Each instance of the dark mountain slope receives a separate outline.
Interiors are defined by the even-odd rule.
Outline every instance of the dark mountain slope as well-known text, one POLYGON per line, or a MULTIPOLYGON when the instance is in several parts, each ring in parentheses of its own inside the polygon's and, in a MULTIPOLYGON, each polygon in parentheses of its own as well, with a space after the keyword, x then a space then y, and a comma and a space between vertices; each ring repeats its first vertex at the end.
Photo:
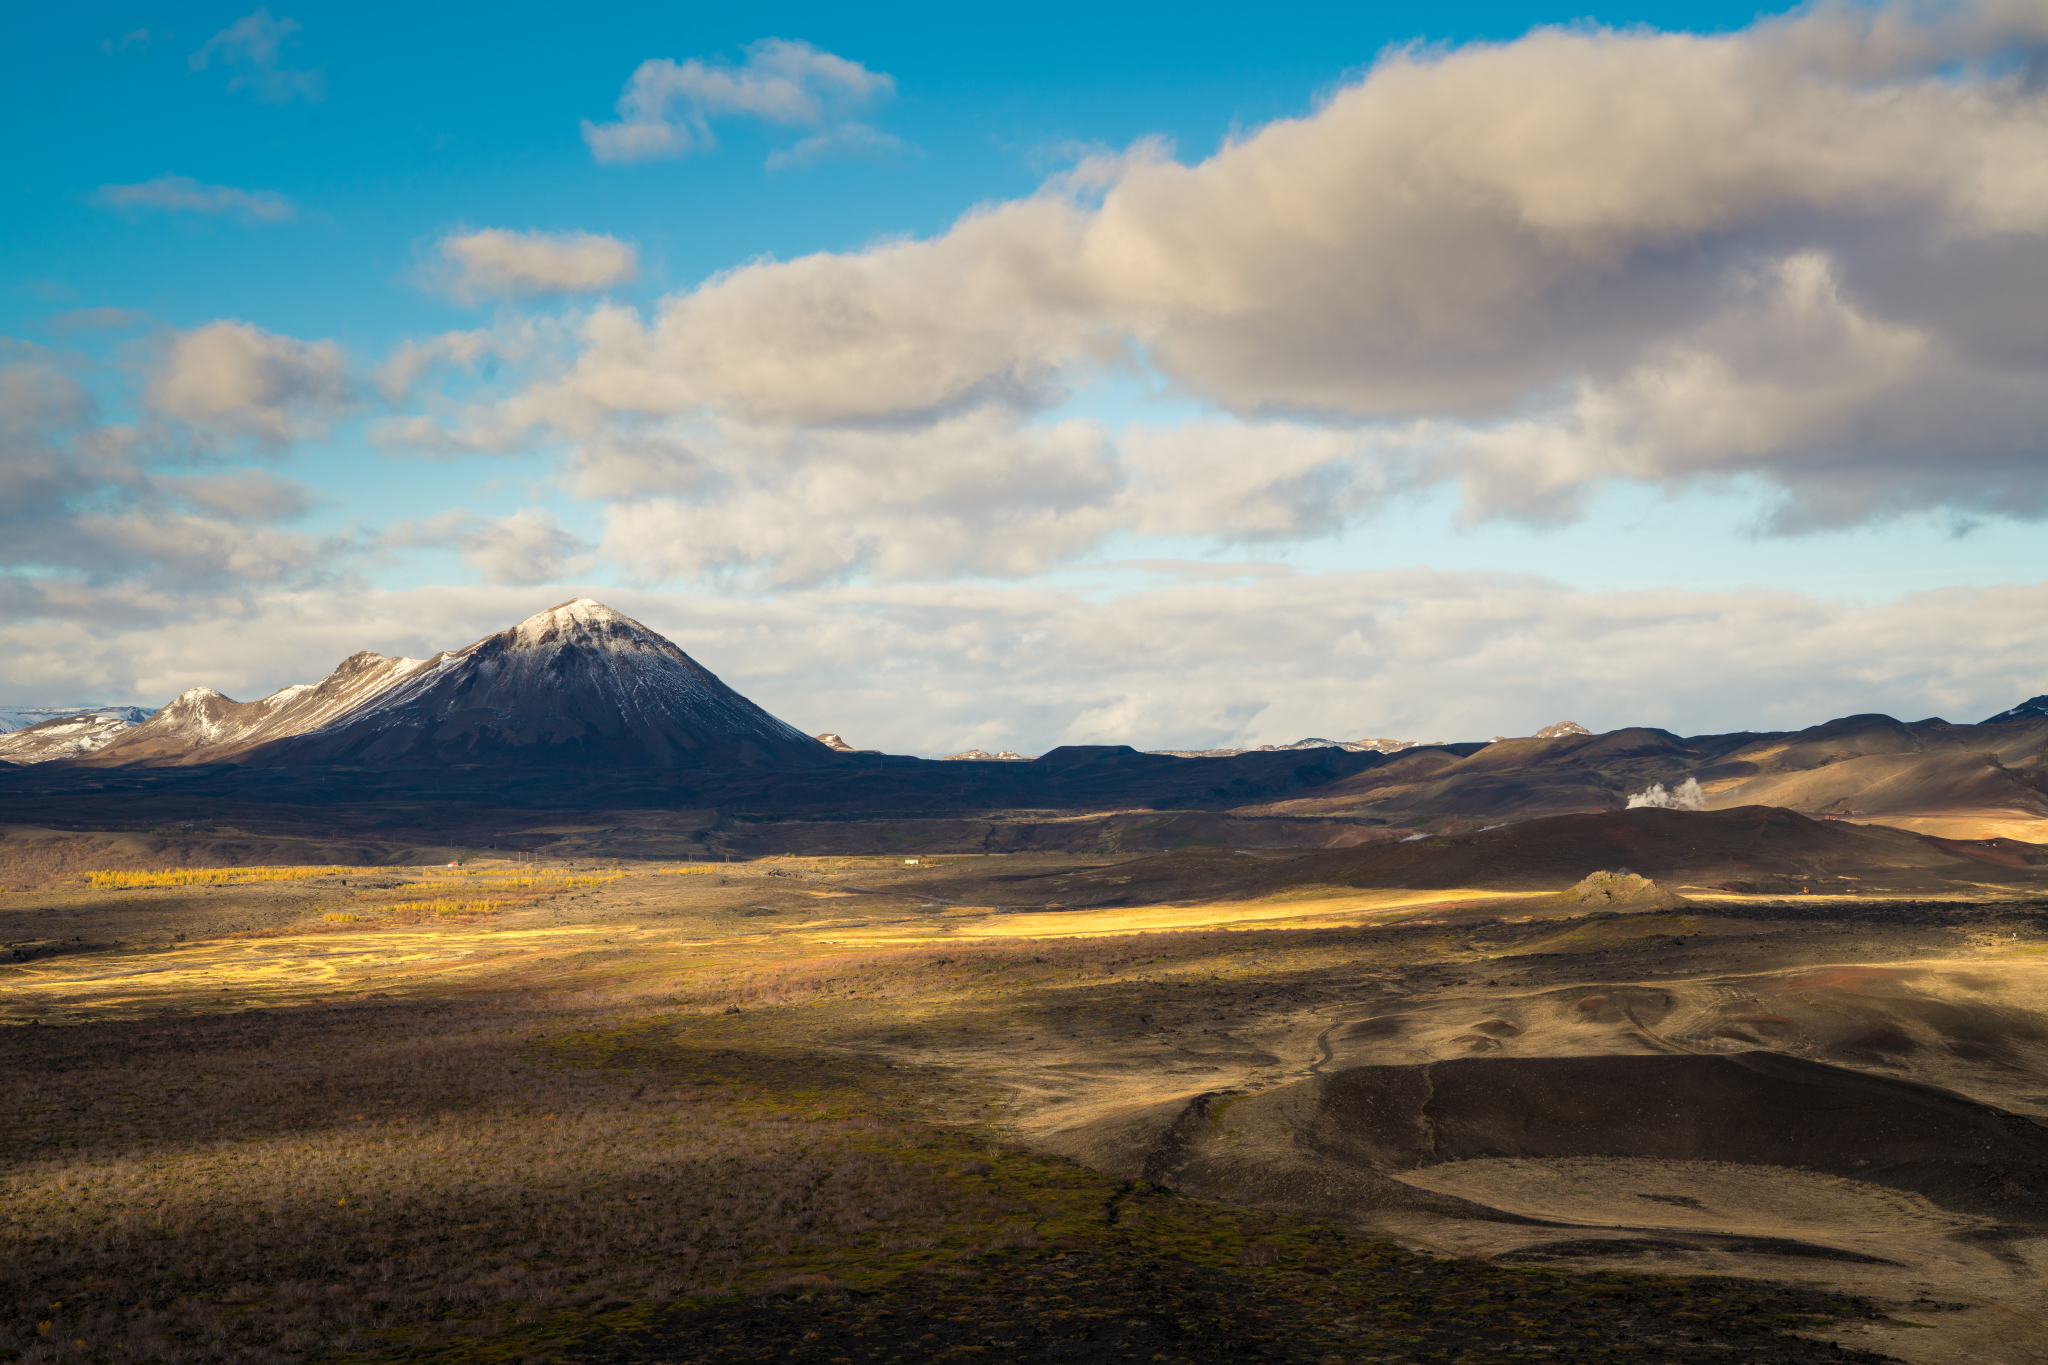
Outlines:
POLYGON ((1807 811, 1838 813, 1952 835, 2011 833, 2039 840, 2048 827, 2048 717, 2023 718, 1995 724, 1961 727, 1936 718, 1905 724, 1885 715, 1869 714, 1846 717, 1790 735, 1758 736, 1694 773, 1708 792, 1711 807, 1769 803, 1807 811))
POLYGON ((659 633, 588 598, 549 609, 466 647, 419 661, 359 652, 320 684, 290 687, 259 701, 238 703, 207 688, 192 688, 145 723, 90 757, 93 766, 231 764, 246 768, 480 766, 576 769, 595 774, 617 768, 813 767, 833 761, 832 751, 735 692, 659 633))
POLYGON ((1258 815, 1372 815, 1396 823, 1434 816, 1511 819, 1619 808, 1650 784, 1680 782, 1688 773, 1762 737, 1750 732, 1683 738, 1659 729, 1633 727, 1604 734, 1508 739, 1481 746, 1447 746, 1430 756, 1407 754, 1298 798, 1257 808, 1258 815))
POLYGON ((319 729, 258 745, 236 759, 248 767, 324 765, 402 766, 467 764, 589 769, 608 767, 815 767, 835 761, 832 750, 743 697, 660 634, 588 598, 550 609, 462 649, 437 656, 352 712, 319 729))

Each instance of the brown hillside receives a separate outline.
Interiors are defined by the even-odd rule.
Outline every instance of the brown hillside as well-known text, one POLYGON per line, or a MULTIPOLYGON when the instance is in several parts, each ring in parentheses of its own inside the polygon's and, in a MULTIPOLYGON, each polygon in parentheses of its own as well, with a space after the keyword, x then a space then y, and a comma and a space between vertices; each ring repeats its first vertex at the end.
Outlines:
POLYGON ((1937 719, 1906 724, 1881 715, 1850 716, 1791 736, 1761 737, 1694 773, 1709 792, 1709 806, 1771 804, 1891 822, 1908 821, 1930 833, 1959 834, 2048 829, 2048 720, 2039 719, 1961 727, 1937 719))
POLYGON ((1279 815, 1344 814, 1373 816, 1397 822, 1444 816, 1519 818, 1621 809, 1629 796, 1655 782, 1672 783, 1696 768, 1720 762, 1730 751, 1753 746, 1759 737, 1750 733, 1684 738, 1659 730, 1637 727, 1602 734, 1500 740, 1459 759, 1443 751, 1384 764, 1316 789, 1312 796, 1242 810, 1241 814, 1279 815))
POLYGON ((1021 875, 964 868, 925 883, 933 897, 1020 906, 1050 903, 1069 908, 1262 896, 1315 886, 1563 892, 1593 871, 1628 869, 1669 888, 1748 893, 1880 896, 2048 894, 2048 847, 2003 840, 1977 843, 1937 839, 1897 829, 1814 819, 1767 806, 1712 812, 1647 809, 1545 818, 1472 834, 1383 842, 1285 856, 1193 848, 1135 860, 1082 863, 1021 875))

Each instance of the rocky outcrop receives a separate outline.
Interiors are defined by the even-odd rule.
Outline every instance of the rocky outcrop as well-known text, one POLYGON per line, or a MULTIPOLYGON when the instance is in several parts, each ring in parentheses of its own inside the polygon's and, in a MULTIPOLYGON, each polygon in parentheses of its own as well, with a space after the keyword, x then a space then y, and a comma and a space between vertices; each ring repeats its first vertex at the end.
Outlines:
POLYGON ((1636 911, 1658 910, 1679 908, 1692 904, 1685 898, 1661 887, 1649 878, 1623 870, 1593 872, 1562 894, 1559 899, 1567 903, 1592 907, 1611 907, 1636 911))

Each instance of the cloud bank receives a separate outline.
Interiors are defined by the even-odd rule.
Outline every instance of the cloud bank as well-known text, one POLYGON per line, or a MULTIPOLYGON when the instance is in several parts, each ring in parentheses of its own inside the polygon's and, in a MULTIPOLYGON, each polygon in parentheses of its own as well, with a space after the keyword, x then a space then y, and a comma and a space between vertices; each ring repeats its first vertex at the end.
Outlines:
MULTIPOLYGON (((939 236, 741 266, 642 310, 604 306, 576 318, 577 343, 515 396, 402 428, 402 439, 453 450, 571 444, 586 493, 623 498, 606 551, 648 575, 727 575, 744 560, 756 582, 1031 572, 1161 521, 1220 541, 1325 534, 1409 488, 1455 483, 1467 518, 1569 524, 1604 484, 1764 486, 1763 529, 1790 534, 1933 510, 1958 518, 2048 516, 2048 321, 2036 283, 2048 275, 2048 89, 2026 75, 2048 21, 2039 5, 1987 5, 1933 13, 1825 5, 1725 36, 1543 29, 1511 43, 1390 53, 1307 115, 1273 122, 1188 165, 1153 143, 1083 164, 1025 199, 976 208, 939 236), (1189 431, 1087 431, 1059 411, 1089 384, 1139 372, 1216 415, 1189 431), (1230 469, 1240 495, 1199 514, 1204 462, 1230 469), (804 510, 809 535, 778 534, 766 509, 779 497, 804 510)), ((790 44, 757 47, 746 68, 643 65, 614 124, 590 129, 593 148, 617 160, 706 146, 713 114, 830 122, 828 88, 872 99, 871 72, 790 44)))
POLYGON ((212 442, 232 443, 246 438, 273 450, 322 433, 349 404, 346 358, 335 342, 306 342, 268 332, 244 321, 221 320, 173 336, 143 398, 151 411, 176 420, 195 436, 212 442))
POLYGON ((560 527, 553 515, 541 508, 528 508, 497 519, 484 518, 459 508, 421 521, 401 520, 387 530, 382 543, 395 547, 447 547, 459 550, 463 562, 490 584, 528 585, 564 581, 591 569, 590 546, 560 527))
MULTIPOLYGON (((254 435, 261 443, 298 425, 298 402, 287 381, 248 372, 264 368, 266 334, 252 330, 255 354, 241 349, 243 334, 203 330, 174 337, 157 371, 166 412, 150 413, 137 425, 105 422, 76 359, 18 345, 0 352, 0 621, 61 620, 75 603, 93 601, 102 619, 167 621, 178 611, 206 614, 218 609, 221 594, 257 594, 320 580, 346 557, 344 538, 315 536, 289 527, 317 501, 312 489, 262 468, 218 468, 205 459, 219 432, 254 435), (240 391, 254 406, 226 415, 221 402, 240 391)), ((326 356, 314 349, 310 361, 317 375, 326 356)), ((283 364, 309 359, 287 349, 283 364)))

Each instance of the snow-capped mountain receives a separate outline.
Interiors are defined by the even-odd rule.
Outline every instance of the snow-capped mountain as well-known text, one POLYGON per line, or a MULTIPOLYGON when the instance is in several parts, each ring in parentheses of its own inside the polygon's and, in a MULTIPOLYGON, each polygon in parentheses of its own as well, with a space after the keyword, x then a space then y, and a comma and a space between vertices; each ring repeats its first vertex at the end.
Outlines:
POLYGON ((1348 752, 1368 752, 1391 753, 1418 746, 1422 742, 1381 738, 1364 739, 1357 741, 1338 741, 1316 737, 1311 737, 1287 744, 1258 746, 1254 748, 1234 748, 1203 750, 1159 750, 1146 752, 1164 756, 1181 757, 1231 757, 1249 753, 1276 752, 1333 748, 1348 752))
POLYGON ((190 690, 121 740, 91 757, 94 763, 413 766, 449 764, 660 767, 832 761, 830 750, 731 690, 671 642, 638 622, 587 598, 554 607, 463 648, 421 660, 357 653, 320 684, 290 687, 256 702, 238 703, 202 687, 190 690))
POLYGON ((112 745, 105 761, 124 763, 155 760, 185 763, 233 761, 254 746, 315 731, 344 719, 426 665, 428 661, 382 656, 365 650, 344 661, 320 684, 296 684, 252 702, 237 702, 206 686, 189 689, 112 745))
POLYGON ((80 705, 68 707, 26 707, 0 708, 0 736, 54 720, 86 715, 118 719, 125 725, 140 724, 152 713, 145 708, 130 706, 107 706, 80 705))
MULTIPOLYGON (((0 734, 0 763, 29 764, 76 758, 95 751, 124 735, 146 718, 150 713, 137 707, 99 707, 59 713, 0 734)), ((38 715, 39 711, 20 709, 4 713, 9 716, 38 715)))

